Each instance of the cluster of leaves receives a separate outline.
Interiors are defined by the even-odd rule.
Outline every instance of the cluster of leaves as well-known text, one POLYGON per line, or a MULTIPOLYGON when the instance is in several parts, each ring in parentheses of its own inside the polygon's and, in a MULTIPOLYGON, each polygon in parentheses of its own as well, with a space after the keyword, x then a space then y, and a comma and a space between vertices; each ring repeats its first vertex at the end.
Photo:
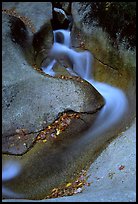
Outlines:
MULTIPOLYGON (((71 76, 57 75, 59 76, 52 76, 48 75, 48 76, 54 78, 65 79, 63 80, 74 79, 75 81, 82 82, 83 84, 84 81, 81 77, 71 76)), ((47 76, 47 75, 47 74, 42 71, 41 68, 40 68, 36 66, 38 65, 34 64, 31 66, 37 71, 46 76, 47 76)))
POLYGON ((118 44, 118 43, 123 41, 124 39, 128 41, 128 46, 135 47, 136 45, 136 2, 91 2, 91 18, 95 20, 98 20, 99 25, 103 27, 109 34, 115 43, 116 47, 118 44))
POLYGON ((23 16, 14 9, 16 8, 11 8, 13 9, 2 9, 2 12, 9 15, 13 16, 20 19, 27 27, 29 27, 33 34, 34 32, 35 34, 35 28, 33 24, 30 19, 25 16, 23 16))
POLYGON ((44 74, 44 71, 43 73, 42 69, 39 68, 36 64, 32 64, 32 66, 34 69, 42 74, 44 74))
POLYGON ((81 116, 77 113, 73 113, 67 114, 69 113, 65 113, 59 117, 60 118, 55 121, 44 130, 40 132, 40 133, 37 137, 37 141, 43 141, 44 143, 48 141, 50 141, 57 138, 57 136, 58 136, 68 127, 71 122, 71 121, 74 117, 74 119, 79 119, 80 117, 81 116))
POLYGON ((61 75, 59 76, 58 77, 58 78, 67 80, 68 79, 74 79, 75 81, 82 82, 83 84, 84 80, 80 77, 72 76, 67 76, 61 75))
POLYGON ((57 188, 52 189, 51 193, 46 197, 47 199, 50 198, 54 198, 66 196, 70 196, 78 193, 81 193, 84 187, 86 186, 90 186, 90 182, 89 184, 87 181, 88 176, 86 176, 87 172, 86 170, 82 170, 79 175, 79 176, 75 181, 71 182, 68 183, 63 186, 61 186, 57 188))

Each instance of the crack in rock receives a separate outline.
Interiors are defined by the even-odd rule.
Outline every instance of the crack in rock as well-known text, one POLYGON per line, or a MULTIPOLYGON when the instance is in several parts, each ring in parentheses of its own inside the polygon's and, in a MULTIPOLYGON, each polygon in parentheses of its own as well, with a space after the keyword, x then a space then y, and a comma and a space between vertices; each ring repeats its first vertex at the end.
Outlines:
MULTIPOLYGON (((67 120, 70 115, 72 117, 67 126, 61 130, 59 129, 55 129, 59 132, 55 133, 58 135, 62 133, 62 131, 66 131, 66 128, 69 128, 70 123, 73 118, 76 117, 76 119, 78 119, 82 120, 85 124, 86 128, 89 128, 89 124, 88 121, 84 115, 90 114, 90 115, 94 114, 100 110, 102 108, 100 107, 95 110, 91 112, 76 112, 72 110, 67 110, 58 114, 58 117, 48 126, 44 129, 44 128, 38 131, 30 132, 26 132, 26 129, 17 129, 15 135, 9 135, 2 138, 3 140, 3 145, 4 151, 3 149, 3 154, 9 154, 18 155, 20 156, 24 154, 30 150, 36 144, 37 140, 38 137, 44 141, 44 142, 47 141, 45 137, 43 136, 43 138, 38 135, 43 135, 45 131, 45 135, 50 128, 51 130, 53 125, 54 127, 54 123, 57 123, 59 119, 60 123, 64 123, 63 122, 62 116, 66 115, 67 120)), ((51 135, 54 134, 53 131, 51 135)), ((55 137, 56 139, 56 134, 55 137)))

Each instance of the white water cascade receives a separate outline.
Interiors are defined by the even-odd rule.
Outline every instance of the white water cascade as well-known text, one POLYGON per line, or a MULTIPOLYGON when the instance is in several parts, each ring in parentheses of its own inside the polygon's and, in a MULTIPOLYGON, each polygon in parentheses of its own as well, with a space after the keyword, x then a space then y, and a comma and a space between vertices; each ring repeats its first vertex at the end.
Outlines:
POLYGON ((102 83, 94 80, 92 74, 92 65, 93 57, 91 53, 89 51, 77 52, 71 48, 70 31, 66 30, 58 30, 54 31, 54 43, 50 51, 50 55, 51 55, 53 59, 48 67, 42 67, 43 71, 47 74, 54 76, 55 74, 53 70, 53 65, 57 62, 55 61, 61 58, 61 57, 65 59, 69 62, 71 62, 71 67, 66 68, 68 72, 72 75, 79 76, 90 83, 92 85, 97 89, 99 93, 103 96, 105 100, 105 104, 103 108, 101 110, 94 124, 92 124, 90 131, 91 134, 96 135, 108 130, 111 126, 115 125, 119 120, 121 120, 128 108, 128 102, 126 97, 123 91, 117 88, 112 86, 105 83, 102 83), (60 33, 61 34, 62 32, 63 41, 64 43, 62 44, 56 41, 56 35, 60 33))
MULTIPOLYGON (((42 67, 43 71, 47 74, 52 75, 50 76, 55 76, 55 71, 54 73, 53 67, 59 58, 66 59, 71 66, 66 69, 72 75, 79 76, 90 83, 90 84, 96 88, 99 93, 103 96, 105 100, 105 104, 100 111, 95 121, 91 126, 88 132, 84 134, 84 137, 78 140, 71 144, 69 151, 71 152, 76 151, 80 152, 84 151, 84 147, 89 145, 93 137, 97 137, 104 134, 105 132, 109 130, 111 126, 115 126, 119 121, 121 121, 126 112, 128 108, 128 102, 126 97, 123 91, 117 88, 107 84, 96 81, 93 79, 92 70, 92 64, 93 58, 92 54, 88 51, 81 52, 77 52, 71 48, 70 31, 66 30, 55 30, 54 33, 54 43, 50 52, 51 58, 53 58, 50 63, 47 67, 42 67), (62 44, 56 41, 56 36, 59 31, 62 36, 64 40, 62 44)), ((2 181, 5 182, 9 181, 20 175, 21 175, 21 169, 23 168, 20 163, 13 161, 7 161, 7 163, 3 164, 2 175, 2 181)), ((18 193, 8 188, 3 185, 2 190, 4 195, 10 197, 20 198, 24 198, 24 195, 18 193)), ((74 157, 75 153, 73 156, 74 157)))

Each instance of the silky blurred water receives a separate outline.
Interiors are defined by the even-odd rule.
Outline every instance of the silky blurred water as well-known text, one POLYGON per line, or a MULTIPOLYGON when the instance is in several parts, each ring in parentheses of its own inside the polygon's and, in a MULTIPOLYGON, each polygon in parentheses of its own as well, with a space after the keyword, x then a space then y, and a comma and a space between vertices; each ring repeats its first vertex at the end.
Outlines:
MULTIPOLYGON (((93 58, 92 54, 88 51, 78 52, 71 48, 70 31, 68 30, 55 30, 54 33, 54 43, 50 51, 50 56, 52 60, 47 67, 42 67, 43 71, 51 76, 55 76, 56 74, 53 69, 53 67, 60 58, 67 60, 70 66, 66 68, 70 75, 75 76, 79 76, 88 82, 97 89, 97 90, 103 97, 105 101, 104 107, 100 110, 98 115, 95 121, 91 126, 87 133, 85 135, 85 140, 83 139, 80 140, 80 143, 87 143, 92 140, 90 139, 94 136, 98 137, 101 133, 104 134, 111 126, 115 126, 119 121, 121 121, 124 115, 128 108, 128 102, 126 97, 123 91, 116 87, 114 87, 108 84, 99 82, 94 80, 93 75, 93 71, 92 66, 93 62, 93 58), (56 35, 60 33, 62 39, 62 43, 56 41, 57 39, 56 35)), ((21 164, 17 162, 10 160, 3 164, 2 173, 2 179, 3 183, 12 179, 18 176, 21 172, 21 164)), ((4 196, 12 197, 16 197, 16 193, 11 190, 7 188, 3 185, 2 190, 4 196)), ((19 198, 20 196, 18 193, 17 197, 19 198)))
POLYGON ((48 67, 43 68, 43 71, 48 74, 51 75, 51 71, 53 76, 54 74, 53 68, 51 65, 56 63, 56 60, 58 60, 61 58, 67 60, 72 66, 66 68, 70 75, 75 76, 79 76, 90 83, 92 85, 96 88, 99 93, 103 96, 105 100, 105 104, 103 108, 101 110, 94 124, 92 124, 91 131, 91 133, 96 134, 103 132, 109 128, 114 125, 120 120, 121 120, 125 112, 127 111, 128 107, 128 102, 126 97, 123 91, 116 87, 114 87, 108 84, 99 82, 94 80, 93 77, 93 71, 92 66, 93 62, 93 58, 92 54, 88 51, 78 52, 71 48, 70 31, 66 30, 58 30, 54 31, 54 43, 50 51, 50 54, 53 59, 53 60, 48 67), (56 35, 59 34, 59 32, 61 37, 62 35, 63 40, 61 40, 65 43, 60 43, 56 41, 56 35))
MULTIPOLYGON (((13 179, 21 173, 21 164, 18 162, 13 160, 10 160, 6 161, 6 163, 2 164, 2 182, 4 182, 9 181, 13 179)), ((2 188, 2 194, 5 196, 12 197, 16 197, 18 195, 19 198, 22 195, 15 193, 17 192, 12 191, 11 189, 7 188, 3 185, 2 188)))

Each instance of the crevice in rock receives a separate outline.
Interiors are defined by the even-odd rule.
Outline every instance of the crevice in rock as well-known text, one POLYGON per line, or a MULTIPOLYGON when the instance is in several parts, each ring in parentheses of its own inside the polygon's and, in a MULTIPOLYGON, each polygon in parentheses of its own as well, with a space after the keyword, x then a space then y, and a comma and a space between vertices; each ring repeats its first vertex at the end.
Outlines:
POLYGON ((114 67, 106 63, 105 63, 99 59, 93 54, 93 57, 98 61, 105 66, 106 66, 117 71, 119 71, 117 67, 114 67))
POLYGON ((10 16, 10 21, 9 19, 10 25, 11 33, 10 31, 11 40, 15 43, 17 43, 20 47, 27 62, 31 65, 34 63, 33 60, 33 51, 32 42, 32 38, 29 34, 29 32, 26 26, 23 21, 16 17, 12 16, 10 16))
MULTIPOLYGON (((99 111, 100 111, 100 109, 105 105, 101 106, 97 108, 93 111, 85 112, 77 112, 73 110, 69 109, 70 110, 66 110, 64 111, 59 113, 56 119, 50 124, 48 125, 51 125, 61 117, 64 115, 62 114, 94 114, 99 111)), ((38 131, 34 131, 26 133, 24 134, 27 135, 34 134, 38 134, 42 131, 45 130, 43 129, 45 128, 41 129, 38 131)), ((10 137, 15 135, 8 135, 4 137, 10 137)))
POLYGON ((53 41, 53 32, 51 36, 51 26, 49 22, 47 23, 45 23, 38 32, 34 34, 32 42, 33 50, 34 48, 34 56, 33 54, 34 60, 34 64, 38 67, 40 67, 42 63, 42 62, 46 57, 47 55, 48 57, 48 52, 51 48, 52 44, 48 42, 52 41, 51 42, 53 41), (49 36, 51 37, 48 37, 49 36))
MULTIPOLYGON (((84 122, 87 129, 88 127, 89 129, 89 124, 87 124, 87 120, 86 122, 84 118, 83 120, 83 116, 87 114, 92 114, 90 115, 97 113, 98 113, 98 112, 101 108, 102 107, 98 107, 96 110, 88 112, 78 112, 71 110, 66 110, 58 114, 57 118, 50 124, 45 128, 42 129, 38 131, 35 131, 27 133, 24 132, 24 137, 27 136, 32 135, 30 134, 36 135, 34 139, 33 139, 31 143, 28 143, 23 141, 21 144, 22 146, 22 143, 26 145, 26 149, 23 149, 22 152, 19 153, 19 152, 14 153, 14 150, 10 150, 10 147, 9 149, 4 151, 3 149, 2 153, 5 154, 12 155, 21 156, 28 152, 36 143, 38 139, 39 135, 44 134, 42 133, 47 131, 45 130, 48 129, 48 130, 53 128, 51 127, 54 126, 57 122, 61 120, 63 123, 62 117, 67 119, 67 121, 69 116, 69 121, 72 119, 74 118, 78 120, 78 119, 84 122)), ((15 135, 7 135, 9 136, 5 137, 5 142, 7 137, 7 139, 11 137, 17 136, 17 134, 15 135)), ((69 123, 65 128, 63 131, 67 130, 65 129, 69 127, 70 123, 70 122, 69 123)), ((57 135, 61 133, 62 131, 61 131, 57 129, 56 130, 60 132, 58 133, 57 131, 57 135)), ((46 134, 48 133, 46 133, 44 133, 46 134)), ((60 126, 60 123, 59 124, 60 126)))
POLYGON ((11 17, 10 20, 11 36, 11 40, 16 43, 20 45, 23 48, 25 48, 26 45, 28 40, 28 33, 27 29, 25 25, 20 19, 15 17, 11 17))
POLYGON ((72 113, 77 114, 94 114, 101 109, 104 105, 104 104, 100 106, 95 109, 96 110, 85 112, 77 112, 73 110, 69 109, 70 110, 66 110, 60 113, 59 112, 59 116, 63 115, 65 113, 70 114, 70 113, 74 114, 72 113))
MULTIPOLYGON (((93 57, 98 61, 105 66, 106 66, 117 71, 119 71, 117 67, 114 67, 108 64, 103 62, 103 61, 99 59, 93 54, 93 57)), ((80 46, 76 46, 73 48, 77 49, 78 48, 79 50, 80 46)))
POLYGON ((9 16, 10 30, 11 41, 14 43, 18 44, 20 47, 27 63, 31 65, 32 66, 37 65, 39 68, 43 57, 47 56, 48 50, 48 48, 50 49, 51 47, 52 46, 48 47, 47 44, 49 45, 52 40, 53 35, 51 27, 50 21, 46 23, 42 26, 38 32, 37 33, 33 24, 30 19, 25 16, 23 16, 19 13, 14 10, 10 9, 4 9, 1 11, 9 16), (50 36, 48 39, 45 37, 50 36), (46 45, 46 39, 48 42, 46 45), (50 35, 52 32, 52 37, 50 35), (30 31, 31 29, 31 33, 30 31))

